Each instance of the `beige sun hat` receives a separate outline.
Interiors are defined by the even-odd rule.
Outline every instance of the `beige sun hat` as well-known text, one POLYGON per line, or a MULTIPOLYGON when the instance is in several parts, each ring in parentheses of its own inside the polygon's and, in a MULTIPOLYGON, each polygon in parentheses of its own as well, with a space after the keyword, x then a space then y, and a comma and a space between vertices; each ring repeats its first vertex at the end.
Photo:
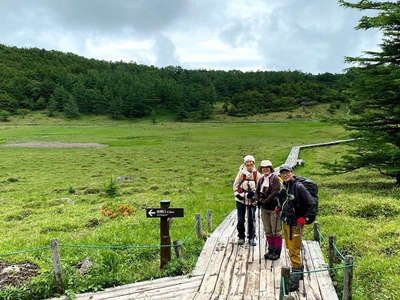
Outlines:
POLYGON ((263 167, 270 167, 272 170, 273 173, 273 166, 271 161, 269 160, 262 160, 258 168, 258 171, 261 172, 263 167))

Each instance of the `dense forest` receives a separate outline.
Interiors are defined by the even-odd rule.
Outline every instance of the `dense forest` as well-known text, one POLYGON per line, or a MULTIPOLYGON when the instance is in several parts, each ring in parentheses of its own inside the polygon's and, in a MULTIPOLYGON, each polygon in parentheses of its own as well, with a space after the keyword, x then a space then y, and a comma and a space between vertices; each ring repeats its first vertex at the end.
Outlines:
POLYGON ((0 117, 4 119, 11 114, 19 114, 34 110, 47 110, 50 117, 61 112, 68 118, 77 118, 82 114, 94 114, 109 115, 114 119, 143 117, 157 114, 162 111, 173 114, 177 120, 202 120, 210 118, 215 103, 222 103, 223 112, 235 116, 250 115, 274 111, 289 110, 300 105, 311 105, 319 103, 331 103, 335 106, 342 102, 347 102, 346 89, 352 80, 351 72, 344 74, 335 74, 327 73, 315 75, 294 71, 259 71, 255 72, 199 70, 189 70, 171 66, 160 68, 132 63, 100 61, 86 58, 73 54, 34 48, 24 49, 0 45, 0 117))

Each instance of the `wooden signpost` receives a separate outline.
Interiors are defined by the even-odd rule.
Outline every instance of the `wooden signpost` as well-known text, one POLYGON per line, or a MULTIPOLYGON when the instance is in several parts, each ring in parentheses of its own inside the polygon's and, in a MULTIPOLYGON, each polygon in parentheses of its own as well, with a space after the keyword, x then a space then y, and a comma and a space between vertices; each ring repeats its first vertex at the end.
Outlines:
POLYGON ((164 268, 171 259, 171 241, 169 231, 169 219, 176 217, 184 217, 184 212, 183 208, 170 208, 170 200, 161 200, 159 208, 146 208, 146 218, 160 218, 160 269, 164 268))

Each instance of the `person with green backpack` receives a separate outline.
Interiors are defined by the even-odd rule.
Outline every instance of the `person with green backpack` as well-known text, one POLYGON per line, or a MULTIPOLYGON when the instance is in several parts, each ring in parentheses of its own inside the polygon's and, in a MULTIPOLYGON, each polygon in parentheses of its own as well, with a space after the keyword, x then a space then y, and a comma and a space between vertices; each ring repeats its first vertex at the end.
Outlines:
POLYGON ((290 275, 289 288, 290 293, 299 289, 299 282, 303 275, 303 267, 301 261, 301 254, 302 232, 304 224, 311 224, 315 219, 318 206, 318 187, 314 182, 306 178, 296 176, 293 171, 292 167, 283 164, 279 171, 284 183, 284 190, 283 188, 280 195, 281 201, 280 213, 283 224, 283 231, 286 246, 289 252, 289 256, 292 267, 292 271, 290 275))

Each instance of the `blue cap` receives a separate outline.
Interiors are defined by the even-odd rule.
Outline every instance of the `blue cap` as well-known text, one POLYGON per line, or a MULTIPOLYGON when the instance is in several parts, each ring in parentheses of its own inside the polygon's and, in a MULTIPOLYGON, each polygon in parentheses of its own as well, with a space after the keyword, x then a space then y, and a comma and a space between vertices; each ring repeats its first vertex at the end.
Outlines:
POLYGON ((293 168, 291 166, 287 165, 282 165, 281 167, 280 165, 279 171, 280 173, 284 171, 288 171, 292 172, 293 170, 293 168))

